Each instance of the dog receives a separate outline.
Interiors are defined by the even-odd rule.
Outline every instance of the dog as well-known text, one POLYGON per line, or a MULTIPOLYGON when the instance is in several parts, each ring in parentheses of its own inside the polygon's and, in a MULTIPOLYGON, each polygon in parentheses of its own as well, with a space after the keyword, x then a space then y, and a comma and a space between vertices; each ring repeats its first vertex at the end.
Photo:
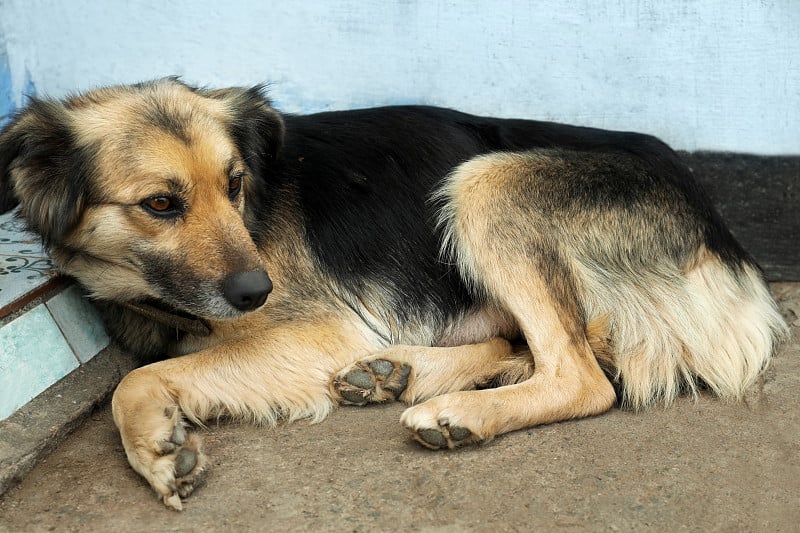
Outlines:
POLYGON ((130 463, 170 508, 178 510, 201 481, 209 464, 194 426, 217 416, 271 425, 281 420, 322 420, 335 405, 393 401, 411 403, 400 420, 416 441, 433 450, 483 442, 517 429, 603 413, 616 404, 638 410, 707 388, 723 399, 738 399, 758 378, 787 331, 757 264, 734 239, 687 167, 667 145, 651 136, 526 120, 487 118, 432 107, 400 106, 294 116, 275 111, 262 87, 209 90, 169 78, 133 85, 102 88, 62 100, 34 99, 10 121, 0 136, 0 202, 5 210, 15 205, 31 230, 39 234, 60 271, 76 279, 101 309, 110 333, 123 347, 152 362, 127 374, 113 394, 112 412, 130 463))

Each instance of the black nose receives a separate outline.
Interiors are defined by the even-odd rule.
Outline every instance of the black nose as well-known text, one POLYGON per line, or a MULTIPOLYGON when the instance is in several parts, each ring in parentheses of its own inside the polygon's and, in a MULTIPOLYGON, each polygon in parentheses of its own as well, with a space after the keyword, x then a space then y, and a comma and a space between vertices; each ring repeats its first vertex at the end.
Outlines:
POLYGON ((231 275, 225 280, 223 288, 223 293, 227 301, 234 307, 241 311, 248 311, 256 309, 264 304, 273 287, 271 280, 265 271, 261 270, 252 270, 254 271, 240 272, 231 275))

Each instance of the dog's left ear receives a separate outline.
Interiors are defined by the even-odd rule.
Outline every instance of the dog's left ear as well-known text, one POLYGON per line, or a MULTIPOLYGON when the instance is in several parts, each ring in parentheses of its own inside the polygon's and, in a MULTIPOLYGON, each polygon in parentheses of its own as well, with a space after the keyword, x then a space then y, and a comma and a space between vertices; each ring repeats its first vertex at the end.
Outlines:
POLYGON ((283 143, 284 131, 284 122, 280 114, 271 105, 271 101, 265 96, 265 87, 260 85, 250 88, 231 88, 209 91, 205 93, 208 97, 219 99, 226 103, 231 117, 230 127, 232 136, 244 160, 257 174, 261 174, 269 163, 275 159, 283 143))
POLYGON ((21 203, 21 213, 31 230, 39 234, 46 246, 58 243, 77 223, 85 197, 89 162, 79 154, 74 144, 67 111, 61 102, 51 100, 32 99, 28 106, 17 114, 0 134, 0 212, 6 211, 21 203))

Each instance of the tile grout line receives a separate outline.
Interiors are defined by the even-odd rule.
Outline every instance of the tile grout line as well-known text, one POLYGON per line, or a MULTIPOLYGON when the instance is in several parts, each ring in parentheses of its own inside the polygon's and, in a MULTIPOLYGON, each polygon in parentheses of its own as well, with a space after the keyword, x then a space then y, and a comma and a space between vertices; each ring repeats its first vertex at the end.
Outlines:
POLYGON ((66 333, 48 305, 46 301, 39 304, 44 306, 47 312, 55 324, 58 329, 60 334, 67 344, 73 356, 77 360, 79 367, 84 365, 80 358, 76 352, 76 348, 70 340, 68 335, 66 333))
POLYGON ((0 304, 0 319, 5 317, 24 307, 37 298, 46 294, 51 290, 55 290, 60 284, 64 283, 65 277, 58 275, 51 277, 45 282, 34 288, 22 294, 15 299, 6 303, 0 304))

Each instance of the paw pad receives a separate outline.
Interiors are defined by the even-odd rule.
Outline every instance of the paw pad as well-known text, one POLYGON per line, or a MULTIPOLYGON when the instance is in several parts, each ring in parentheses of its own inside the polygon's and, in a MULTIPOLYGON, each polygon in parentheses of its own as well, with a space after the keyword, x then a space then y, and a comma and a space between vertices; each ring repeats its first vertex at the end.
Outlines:
POLYGON ((466 442, 472 436, 472 432, 466 428, 455 426, 442 425, 437 428, 427 428, 413 431, 413 435, 416 440, 425 446, 432 449, 454 448, 466 442))
POLYGON ((394 369, 394 365, 390 362, 386 360, 377 360, 370 362, 368 366, 371 368, 374 373, 379 375, 385 378, 389 377, 394 369))
POLYGON ((437 429, 424 429, 417 432, 418 437, 427 444, 434 447, 439 448, 446 446, 447 442, 445 437, 443 433, 437 429))
POLYGON ((333 381, 333 389, 342 397, 345 402, 357 405, 396 400, 405 390, 408 384, 411 369, 409 365, 398 363, 383 359, 366 362, 358 362, 352 367, 336 376, 333 381))
POLYGON ((175 476, 179 478, 183 477, 189 474, 195 467, 197 465, 198 457, 196 452, 188 448, 182 448, 176 455, 174 464, 175 476))
POLYGON ((365 370, 355 369, 348 373, 345 377, 345 379, 349 384, 362 389, 372 389, 374 386, 373 376, 365 370))

